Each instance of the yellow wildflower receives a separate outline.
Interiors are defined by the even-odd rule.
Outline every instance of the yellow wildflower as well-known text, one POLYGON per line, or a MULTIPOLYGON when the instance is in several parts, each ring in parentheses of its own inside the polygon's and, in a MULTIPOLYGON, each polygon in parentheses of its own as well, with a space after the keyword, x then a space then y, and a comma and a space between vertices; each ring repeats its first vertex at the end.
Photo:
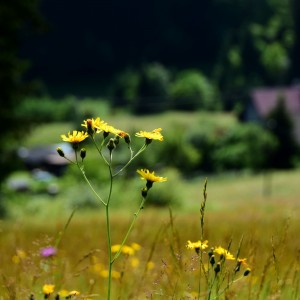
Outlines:
POLYGON ((147 263, 147 268, 148 270, 152 270, 155 266, 154 262, 150 261, 147 263))
POLYGON ((55 285, 49 284, 45 284, 43 287, 43 292, 45 295, 49 295, 53 293, 54 291, 55 285))
MULTIPOLYGON (((130 255, 133 255, 135 251, 134 250, 132 247, 125 245, 124 244, 121 250, 122 253, 130 255)), ((122 245, 116 244, 111 247, 111 251, 114 253, 118 252, 120 250, 121 246, 122 245)))
POLYGON ((106 123, 98 117, 95 119, 88 119, 83 121, 84 123, 80 125, 84 127, 85 127, 89 133, 97 133, 101 132, 101 131, 100 127, 106 123))
POLYGON ((136 268, 139 264, 140 262, 138 258, 134 257, 130 260, 131 267, 132 266, 134 268, 136 268))
POLYGON ((188 249, 195 249, 198 254, 199 250, 203 250, 207 248, 208 246, 208 240, 206 240, 202 242, 200 240, 196 242, 192 242, 189 240, 188 239, 187 245, 186 245, 188 249))
POLYGON ((146 138, 146 139, 149 144, 152 140, 156 140, 163 141, 163 137, 161 133, 159 133, 163 130, 161 128, 157 128, 150 132, 144 131, 139 131, 139 132, 135 134, 135 136, 140 137, 146 138))
POLYGON ((58 292, 58 295, 61 297, 59 298, 64 298, 68 296, 69 295, 69 291, 65 290, 62 290, 58 292))
POLYGON ((218 254, 222 257, 223 257, 228 260, 235 260, 235 257, 227 250, 219 246, 220 247, 215 248, 214 251, 214 252, 218 254))
POLYGON ((72 296, 76 296, 80 294, 80 292, 75 290, 71 291, 70 291, 68 295, 72 297, 72 296))
POLYGON ((163 177, 156 176, 154 170, 151 174, 150 171, 147 169, 140 169, 142 170, 137 170, 137 174, 138 173, 142 176, 141 179, 144 179, 148 181, 146 182, 163 182, 167 181, 167 178, 163 177))
POLYGON ((61 135, 61 137, 63 141, 71 143, 75 149, 77 147, 79 143, 86 139, 88 137, 88 133, 83 131, 80 132, 80 131, 73 130, 72 135, 69 131, 68 134, 68 136, 64 135, 61 135))
POLYGON ((135 243, 131 243, 131 247, 136 251, 138 251, 142 248, 141 247, 139 244, 135 243))

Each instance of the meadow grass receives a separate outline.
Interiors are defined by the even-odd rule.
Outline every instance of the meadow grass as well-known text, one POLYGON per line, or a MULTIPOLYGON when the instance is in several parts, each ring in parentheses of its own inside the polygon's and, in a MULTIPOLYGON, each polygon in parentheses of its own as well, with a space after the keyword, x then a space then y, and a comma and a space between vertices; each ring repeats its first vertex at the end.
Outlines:
MULTIPOLYGON (((296 184, 300 171, 273 173, 273 193, 267 197, 263 196, 260 189, 261 177, 248 175, 240 176, 235 175, 214 177, 208 180, 208 198, 206 206, 204 236, 209 242, 209 246, 226 247, 231 243, 230 252, 234 254, 238 249, 240 240, 243 235, 240 257, 245 257, 252 270, 250 275, 237 282, 217 299, 299 299, 299 243, 298 236, 300 225, 298 220, 300 192, 296 184)), ((106 277, 103 267, 107 257, 105 235, 105 221, 102 213, 91 210, 78 211, 64 234, 56 257, 44 260, 40 256, 40 249, 53 244, 66 223, 70 210, 64 210, 61 200, 46 201, 39 211, 32 214, 19 214, 18 218, 1 222, 1 254, 0 258, 2 282, 0 294, 3 299, 27 299, 31 293, 35 293, 37 299, 42 299, 41 286, 47 282, 55 282, 57 286, 70 290, 80 290, 83 294, 89 294, 91 299, 103 299, 106 288, 106 277), (27 255, 16 260, 19 251, 23 251, 27 255)), ((146 206, 127 243, 138 243, 142 248, 133 255, 125 255, 116 264, 116 277, 113 281, 112 299, 197 299, 198 280, 197 257, 196 253, 186 248, 187 240, 200 240, 200 208, 204 178, 199 178, 192 181, 181 181, 184 191, 181 197, 184 205, 179 208, 173 207, 171 216, 168 208, 157 209, 146 206)), ((136 202, 128 203, 126 208, 115 208, 112 217, 112 241, 119 241, 123 235, 137 206, 136 202)), ((200 299, 208 299, 203 294, 200 299)))
MULTIPOLYGON (((271 172, 263 174, 239 173, 224 174, 208 177, 208 189, 203 191, 205 180, 203 176, 183 178, 178 171, 171 169, 164 170, 168 180, 163 187, 155 187, 157 198, 161 193, 166 197, 173 195, 176 202, 170 201, 170 207, 155 208, 147 203, 142 211, 143 203, 139 206, 141 187, 130 174, 121 178, 120 182, 115 184, 113 189, 108 187, 108 200, 100 199, 102 203, 92 202, 87 206, 93 193, 86 188, 70 168, 71 172, 59 180, 60 193, 55 196, 38 193, 12 195, 8 202, 9 218, 0 222, 1 260, 1 272, 0 299, 105 299, 107 294, 109 299, 283 299, 299 299, 299 265, 300 249, 297 237, 299 230, 299 170, 288 172, 271 172), (139 212, 144 216, 138 219, 132 229, 130 224, 139 212), (56 292, 61 291, 60 297, 51 295, 54 284, 56 292), (85 209, 76 208, 84 198, 85 209), (107 213, 109 200, 116 201, 110 205, 110 218, 107 213), (43 255, 45 249, 55 252, 50 255, 43 255), (108 283, 107 276, 113 280, 112 289, 108 283), (64 290, 74 291, 71 297, 70 291, 63 296, 64 290), (119 260, 111 259, 120 253, 119 260), (108 235, 108 218, 111 230, 108 235), (108 270, 107 261, 111 264, 108 270), (127 232, 131 233, 127 240, 127 232)), ((162 127, 171 128, 175 122, 188 130, 200 125, 203 118, 210 118, 213 127, 216 121, 226 128, 235 122, 233 117, 215 114, 215 121, 211 115, 175 113, 171 112, 152 117, 130 117, 117 115, 109 120, 116 126, 122 128, 151 130, 158 121, 162 127)), ((57 124, 37 127, 26 141, 28 146, 48 142, 56 143, 60 134, 72 129, 70 124, 57 124)), ((101 190, 110 185, 101 176, 93 178, 92 184, 101 190)), ((143 202, 152 184, 148 187, 149 180, 145 178, 147 188, 142 190, 143 202)), ((72 167, 78 167, 85 177, 81 162, 76 160, 72 167)), ((112 170, 111 161, 103 158, 111 173, 117 172, 112 170)), ((110 138, 111 147, 115 140, 110 138)))

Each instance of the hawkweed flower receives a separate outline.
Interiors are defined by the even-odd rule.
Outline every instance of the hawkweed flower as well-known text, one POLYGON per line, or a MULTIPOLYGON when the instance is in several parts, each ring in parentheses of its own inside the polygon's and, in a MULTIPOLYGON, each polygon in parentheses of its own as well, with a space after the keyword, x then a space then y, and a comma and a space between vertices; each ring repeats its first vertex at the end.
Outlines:
POLYGON ((56 255, 57 253, 57 252, 56 248, 55 248, 51 246, 50 247, 46 247, 41 249, 40 253, 42 257, 51 257, 56 255))
POLYGON ((136 252, 135 251, 132 247, 125 245, 122 246, 122 249, 120 244, 116 244, 117 245, 113 245, 111 248, 112 253, 116 253, 117 252, 121 249, 121 252, 128 255, 132 255, 136 252))
POLYGON ((167 178, 163 177, 156 176, 154 170, 151 174, 150 171, 147 169, 140 169, 142 170, 137 170, 137 174, 138 172, 141 176, 141 179, 143 179, 147 181, 146 185, 147 189, 150 189, 152 186, 154 182, 163 182, 167 181, 167 178))
POLYGON ((80 295, 80 292, 75 290, 71 291, 70 291, 67 297, 66 298, 66 299, 70 299, 71 297, 80 295))
POLYGON ((94 135, 94 133, 98 133, 102 131, 103 130, 99 129, 103 124, 107 124, 105 122, 98 117, 95 119, 88 119, 83 121, 84 123, 80 125, 86 128, 89 135, 94 135))
POLYGON ((235 257, 227 250, 219 246, 220 247, 218 247, 214 249, 214 253, 216 253, 220 255, 220 259, 224 259, 223 258, 227 260, 235 260, 235 257))
POLYGON ((200 240, 196 242, 191 242, 189 239, 186 246, 188 249, 194 249, 198 255, 200 252, 200 250, 203 250, 207 248, 208 246, 208 240, 206 240, 203 242, 200 241, 200 240))
POLYGON ((135 136, 144 138, 146 139, 146 143, 147 145, 151 143, 153 141, 151 140, 156 140, 163 141, 163 137, 161 133, 160 133, 162 130, 162 128, 157 128, 150 132, 144 131, 139 131, 139 132, 135 134, 135 136))
POLYGON ((73 149, 78 149, 78 144, 84 140, 88 137, 88 133, 83 131, 78 131, 74 130, 72 133, 68 132, 68 136, 64 135, 61 135, 61 137, 63 141, 71 143, 73 147, 73 149))
POLYGON ((55 285, 49 284, 45 284, 43 287, 43 291, 45 298, 45 299, 49 298, 49 297, 54 291, 55 285))
POLYGON ((117 129, 112 126, 107 124, 108 123, 100 123, 102 124, 98 124, 94 126, 100 131, 103 131, 104 138, 106 138, 109 134, 110 133, 111 133, 115 135, 119 135, 117 134, 121 132, 121 130, 117 129))

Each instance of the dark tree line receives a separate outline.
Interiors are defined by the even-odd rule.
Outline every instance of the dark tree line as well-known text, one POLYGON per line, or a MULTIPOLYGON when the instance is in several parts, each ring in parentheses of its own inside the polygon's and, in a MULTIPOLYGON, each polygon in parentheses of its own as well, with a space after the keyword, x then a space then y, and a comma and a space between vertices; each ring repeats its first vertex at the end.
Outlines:
POLYGON ((144 63, 157 62, 172 70, 195 68, 199 69, 216 82, 229 102, 235 95, 254 85, 272 85, 288 83, 299 76, 300 63, 296 51, 299 47, 299 3, 294 0, 233 0, 229 1, 213 0, 200 1, 192 0, 183 1, 179 0, 125 1, 102 1, 88 0, 84 2, 67 0, 63 1, 41 0, 41 13, 49 24, 50 29, 48 33, 38 39, 32 39, 24 43, 23 54, 29 56, 33 62, 33 66, 31 76, 39 76, 50 84, 68 85, 80 82, 100 86, 100 92, 113 80, 115 74, 129 67, 138 68, 144 63))

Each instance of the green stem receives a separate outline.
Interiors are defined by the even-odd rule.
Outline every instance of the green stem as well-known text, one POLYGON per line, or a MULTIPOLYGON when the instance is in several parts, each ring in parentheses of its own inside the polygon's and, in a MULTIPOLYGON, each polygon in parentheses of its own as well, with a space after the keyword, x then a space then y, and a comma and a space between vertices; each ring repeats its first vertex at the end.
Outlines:
POLYGON ((121 173, 132 161, 146 149, 148 145, 145 143, 134 156, 133 153, 130 147, 131 156, 129 160, 119 171, 114 174, 113 173, 113 177, 114 177, 121 173))
POLYGON ((108 284, 107 299, 110 300, 111 293, 111 289, 112 269, 113 262, 112 258, 111 241, 110 221, 109 206, 112 192, 113 184, 113 178, 111 165, 112 159, 112 151, 110 151, 110 158, 108 166, 110 175, 110 187, 105 209, 106 215, 106 224, 107 234, 108 254, 109 265, 108 276, 108 284))
POLYGON ((143 198, 140 205, 138 210, 134 214, 133 220, 132 221, 124 238, 118 251, 115 255, 112 261, 112 264, 118 258, 121 252, 123 247, 127 240, 133 228, 137 218, 141 210, 143 209, 146 199, 144 196, 143 198))

